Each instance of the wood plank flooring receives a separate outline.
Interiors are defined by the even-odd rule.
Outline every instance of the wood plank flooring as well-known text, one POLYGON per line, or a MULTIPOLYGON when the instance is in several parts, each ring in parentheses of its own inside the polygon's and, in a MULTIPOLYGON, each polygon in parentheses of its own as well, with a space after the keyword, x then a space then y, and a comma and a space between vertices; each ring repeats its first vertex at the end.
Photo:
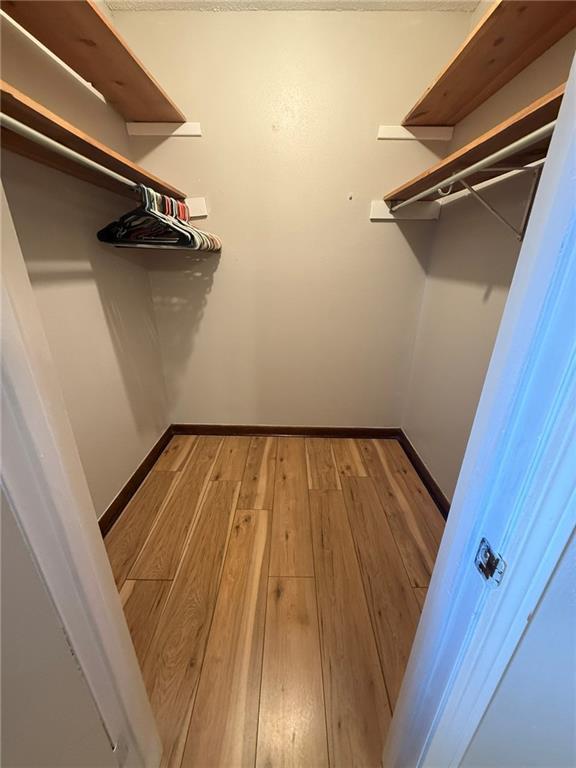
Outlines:
POLYGON ((289 437, 175 436, 105 540, 111 564, 164 747, 164 768, 253 767, 345 768, 378 766, 445 523, 397 441, 289 437))
POLYGON ((264 768, 271 766, 313 766, 320 768, 328 765, 328 761, 317 612, 313 578, 292 578, 276 577, 269 580, 266 619, 266 634, 264 648, 257 748, 257 767, 264 768))

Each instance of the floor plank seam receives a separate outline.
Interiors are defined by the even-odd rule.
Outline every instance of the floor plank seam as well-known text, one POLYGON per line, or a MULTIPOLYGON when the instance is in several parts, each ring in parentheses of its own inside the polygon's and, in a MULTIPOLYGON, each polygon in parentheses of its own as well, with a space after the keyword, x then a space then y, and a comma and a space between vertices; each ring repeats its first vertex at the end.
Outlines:
POLYGON ((176 470, 180 473, 184 473, 188 466, 191 462, 197 448, 200 443, 200 439, 203 435, 194 436, 194 442, 189 449, 185 458, 179 470, 176 470))
POLYGON ((193 518, 183 546, 181 556, 172 581, 175 582, 183 563, 196 527, 200 517, 200 513, 205 502, 211 482, 210 478, 224 442, 223 438, 221 439, 213 460, 208 469, 204 479, 203 486, 197 504, 193 513, 193 518))
MULTIPOLYGON (((194 519, 191 525, 190 534, 185 543, 179 563, 171 583, 162 608, 157 620, 157 625, 155 630, 152 634, 149 646, 151 648, 156 633, 160 631, 164 614, 168 607, 170 602, 170 598, 177 582, 177 577, 180 571, 194 530, 197 522, 200 516, 200 512, 204 503, 210 482, 205 481, 202 493, 199 498, 197 506, 194 513, 194 519)), ((218 450, 215 454, 214 460, 207 471, 206 478, 208 478, 213 469, 214 463, 219 453, 223 440, 222 439, 218 450)), ((165 750, 165 745, 162 746, 165 750)))
POLYGON ((332 457, 332 460, 335 473, 335 477, 337 485, 336 490, 342 491, 342 485, 340 475, 338 468, 334 451, 333 441, 330 438, 329 443, 330 453, 332 457))
MULTIPOLYGON (((413 589, 420 588, 428 588, 429 584, 429 579, 427 584, 413 584, 403 555, 393 527, 390 523, 389 516, 383 503, 378 493, 376 491, 376 495, 390 526, 393 540, 397 550, 409 583, 413 589)), ((411 506, 409 501, 401 492, 398 488, 398 494, 402 495, 407 506, 411 506)), ((396 440, 403 452, 405 453, 403 448, 399 440, 396 440)), ((382 464, 385 473, 388 475, 389 473, 386 467, 382 464)), ((396 483, 394 488, 397 488, 396 483)), ((394 489, 395 494, 397 493, 394 489)))
MULTIPOLYGON (((266 633, 268 617, 268 600, 265 601, 264 616, 264 626, 262 646, 260 661, 260 680, 258 698, 258 702, 255 739, 254 758, 254 768, 256 767, 258 756, 258 741, 260 722, 260 711, 262 692, 262 688, 264 656, 266 637, 266 633)), ((267 589, 271 578, 267 576, 266 583, 267 589)))
MULTIPOLYGON (((159 507, 149 532, 138 552, 127 575, 127 579, 131 578, 131 574, 138 562, 142 553, 146 548, 148 542, 153 535, 155 535, 155 530, 160 523, 161 516, 166 507, 169 503, 177 488, 182 476, 180 473, 174 473, 175 476, 171 483, 169 490, 165 498, 159 507)), ((154 472, 154 466, 151 471, 154 472)))
MULTIPOLYGON (((435 500, 430 493, 416 471, 416 474, 426 495, 429 496, 435 511, 442 519, 443 528, 446 524, 446 519, 444 515, 435 500)), ((439 547, 442 536, 437 541, 436 533, 431 527, 429 520, 430 515, 424 515, 423 517, 424 523, 428 531, 439 547)), ((409 465, 413 468, 413 465, 408 454, 405 449, 400 440, 398 440, 399 446, 409 465)))
POLYGON ((313 580, 316 578, 313 576, 296 576, 288 574, 270 574, 268 578, 273 579, 281 579, 304 580, 313 580))
MULTIPOLYGON (((324 672, 324 666, 323 649, 320 634, 320 608, 319 603, 320 599, 316 574, 317 570, 315 549, 312 541, 312 559, 314 575, 314 590, 316 597, 316 607, 318 630, 319 656, 320 659, 324 716, 326 739, 326 744, 328 764, 329 768, 332 766, 332 759, 330 747, 330 743, 328 733, 328 716, 326 704, 326 690, 324 672)), ((310 518, 312 514, 312 508, 310 494, 310 486, 308 489, 308 502, 310 518)), ((310 519, 310 533, 312 539, 312 529, 312 519, 310 519)), ((334 466, 337 472, 336 462, 333 455, 334 462, 334 466)))
MULTIPOLYGON (((139 548, 134 560, 121 583, 116 585, 119 593, 125 582, 130 579, 130 574, 146 544, 158 522, 161 514, 169 500, 177 484, 177 480, 173 479, 171 483, 166 496, 159 505, 148 533, 146 537, 139 548)), ((138 490, 118 518, 104 539, 105 543, 107 538, 112 536, 112 533, 121 520, 126 519, 124 516, 136 499, 138 494, 154 470, 154 465, 146 477, 138 490)))
MULTIPOLYGON (((346 494, 343 493, 343 499, 346 512, 346 520, 348 524, 357 566, 360 576, 360 580, 366 604, 367 610, 378 659, 383 680, 390 713, 393 715, 394 709, 392 703, 392 699, 389 688, 390 684, 386 675, 379 642, 374 622, 368 593, 367 592, 364 579, 362 576, 362 567, 358 550, 351 523, 349 506, 346 499, 346 494)), ((372 477, 361 479, 367 479, 373 485, 372 477)), ((374 488, 374 493, 377 495, 374 488)))
MULTIPOLYGON (((258 692, 258 716, 256 720, 256 738, 254 752, 254 768, 255 768, 258 761, 258 736, 260 729, 260 705, 262 701, 262 683, 264 664, 264 650, 266 646, 266 629, 268 625, 268 599, 266 599, 264 613, 264 632, 262 636, 262 652, 260 660, 260 684, 258 692)), ((278 437, 276 437, 277 442, 276 447, 276 453, 274 459, 274 479, 272 483, 272 508, 270 512, 270 538, 268 554, 268 571, 266 581, 267 589, 270 582, 270 570, 272 562, 272 534, 274 523, 274 508, 276 500, 276 480, 278 476, 278 437)), ((265 593, 268 594, 268 588, 265 593)))
MULTIPOLYGON (((190 709, 183 746, 181 758, 179 764, 180 768, 186 752, 186 747, 191 726, 198 692, 206 659, 206 652, 210 639, 216 608, 220 594, 226 561, 229 549, 231 535, 237 511, 236 507, 238 502, 240 491, 241 482, 236 481, 236 496, 230 518, 227 535, 218 578, 218 584, 213 603, 201 661, 198 674, 197 683, 190 704, 190 709)), ((216 462, 213 463, 207 476, 210 476, 216 462)), ((210 486, 210 482, 216 483, 220 481, 210 481, 206 486, 210 486)), ((222 439, 221 447, 224 441, 222 439)))
POLYGON ((181 766, 185 753, 196 704, 197 695, 200 685, 206 659, 206 652, 210 639, 216 608, 220 594, 225 566, 229 550, 231 534, 238 509, 238 504, 243 475, 245 471, 248 457, 247 451, 240 480, 233 480, 211 479, 216 465, 225 444, 225 436, 223 436, 215 455, 214 460, 207 471, 206 478, 202 492, 195 514, 195 518, 185 545, 180 563, 174 579, 177 575, 193 536, 195 527, 210 486, 222 482, 231 482, 236 484, 235 500, 230 516, 227 534, 218 579, 218 585, 215 595, 198 675, 197 684, 190 703, 190 707, 181 759, 179 765, 181 766))
POLYGON ((258 700, 255 741, 254 758, 254 768, 256 768, 258 757, 259 731, 260 729, 260 714, 262 695, 263 669, 267 627, 268 623, 268 601, 267 597, 270 578, 272 537, 275 499, 276 495, 276 482, 278 467, 278 444, 277 446, 274 464, 274 476, 272 488, 272 501, 269 522, 270 539, 269 543, 268 566, 268 570, 266 582, 266 596, 264 614, 264 625, 260 663, 260 680, 258 700))
MULTIPOLYGON (((407 564, 395 531, 394 519, 388 511, 384 502, 383 502, 375 482, 380 478, 374 476, 370 471, 370 466, 367 467, 368 477, 372 483, 376 491, 376 495, 391 531, 393 541, 398 552, 404 570, 407 576, 409 585, 414 588, 427 585, 413 584, 407 564)), ((373 444, 377 459, 386 477, 386 481, 393 492, 395 498, 402 498, 406 506, 411 507, 410 502, 398 487, 397 484, 390 479, 390 473, 387 467, 383 462, 377 448, 376 440, 372 438, 371 443, 373 444)), ((403 450, 399 440, 394 439, 394 442, 398 443, 401 449, 403 450)), ((404 511, 400 505, 400 511, 404 511)))
POLYGON ((237 509, 240 496, 240 492, 248 463, 250 448, 252 440, 251 438, 247 438, 248 442, 248 449, 246 453, 239 483, 239 491, 236 503, 236 507, 235 512, 240 510, 237 509))

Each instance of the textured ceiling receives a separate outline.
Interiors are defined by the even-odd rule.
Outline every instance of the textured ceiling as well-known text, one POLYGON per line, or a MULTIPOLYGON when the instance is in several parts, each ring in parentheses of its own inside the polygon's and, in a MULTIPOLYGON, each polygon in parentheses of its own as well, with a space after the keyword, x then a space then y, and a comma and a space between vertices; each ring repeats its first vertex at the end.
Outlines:
POLYGON ((477 6, 480 0, 106 0, 106 4, 110 10, 136 11, 141 10, 194 10, 217 11, 274 10, 366 10, 389 11, 447 11, 472 12, 477 6))

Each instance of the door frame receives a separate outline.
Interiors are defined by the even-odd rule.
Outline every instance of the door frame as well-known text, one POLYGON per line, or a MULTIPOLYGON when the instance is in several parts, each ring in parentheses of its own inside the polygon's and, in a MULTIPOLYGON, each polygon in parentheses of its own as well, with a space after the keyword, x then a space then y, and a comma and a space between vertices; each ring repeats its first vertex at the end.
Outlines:
POLYGON ((576 169, 576 69, 573 65, 506 305, 460 473, 456 491, 384 753, 384 768, 451 767, 461 762, 569 540, 576 522, 576 317, 576 209, 573 186, 576 169), (481 538, 486 537, 507 564, 501 584, 496 588, 484 580, 473 563, 481 538))
MULTIPOLYGON (((574 249, 575 217, 572 189, 575 164, 576 77, 573 70, 565 94, 479 404, 438 558, 384 753, 384 767, 458 766, 523 634, 573 530, 575 498, 573 471, 576 461, 576 343, 556 344, 571 329, 576 268, 574 249), (508 563, 502 584, 494 590, 484 583, 473 565, 480 537, 486 536, 508 563)), ((97 706, 120 765, 155 767, 160 763, 161 745, 103 544, 47 341, 5 197, 2 189, 3 286, 2 291, 3 456, 2 481, 97 706)))
POLYGON ((138 768, 157 768, 161 757, 161 744, 104 545, 41 319, 3 187, 1 201, 2 241, 2 454, 1 481, 23 536, 52 600, 73 653, 88 685, 119 766, 138 768))

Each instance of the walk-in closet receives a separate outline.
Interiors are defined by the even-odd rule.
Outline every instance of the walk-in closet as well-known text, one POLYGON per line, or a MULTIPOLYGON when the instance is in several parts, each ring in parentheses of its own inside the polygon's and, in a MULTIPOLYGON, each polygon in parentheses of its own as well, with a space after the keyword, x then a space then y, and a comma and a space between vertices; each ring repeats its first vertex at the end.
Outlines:
MULTIPOLYGON (((508 594, 506 579, 523 572, 514 557, 514 530, 532 531, 514 494, 537 507, 522 472, 552 463, 543 452, 561 401, 551 396, 546 419, 527 410, 548 326, 573 276, 574 177, 576 0, 1 0, 1 72, 3 438, 2 509, 6 628, 2 751, 6 768, 123 768, 434 766, 559 768, 573 763, 575 625, 567 604, 576 548, 564 522, 550 533, 548 577, 525 582, 526 620, 502 628, 501 643, 476 689, 470 662, 484 613, 508 594), (556 652, 537 656, 550 632, 556 652), (542 288, 542 300, 527 297, 531 285, 542 288), (542 676, 554 681, 542 697, 542 676)), ((576 338, 576 323, 568 308, 555 348, 542 372, 561 366, 576 338)), ((557 374, 558 392, 568 393, 568 379, 557 374)), ((542 408, 549 391, 540 383, 542 408)))

